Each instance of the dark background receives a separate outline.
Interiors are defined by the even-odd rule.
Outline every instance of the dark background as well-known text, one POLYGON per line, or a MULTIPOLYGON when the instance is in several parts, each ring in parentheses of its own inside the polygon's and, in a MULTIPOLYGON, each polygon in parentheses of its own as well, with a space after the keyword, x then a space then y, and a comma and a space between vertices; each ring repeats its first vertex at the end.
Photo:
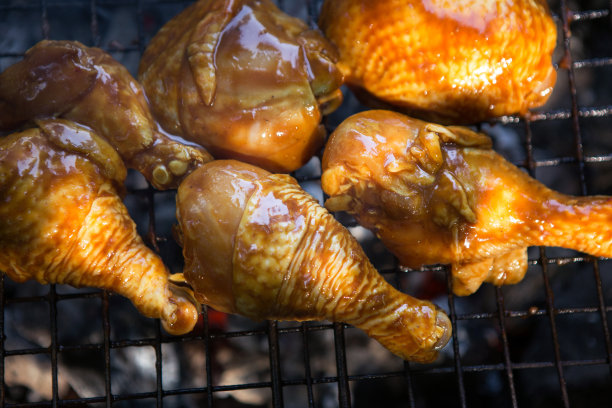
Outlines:
MULTIPOLYGON (((339 217, 360 241, 377 268, 400 290, 434 301, 449 313, 454 323, 454 337, 433 365, 405 364, 355 328, 327 322, 255 322, 206 310, 194 333, 181 337, 170 337, 161 330, 158 322, 139 315, 128 301, 118 296, 94 290, 30 283, 18 285, 3 277, 0 281, 0 406, 180 407, 339 406, 370 407, 612 407, 612 345, 610 337, 612 294, 612 262, 557 248, 531 248, 529 272, 520 284, 499 289, 486 284, 474 295, 459 299, 448 293, 448 271, 443 265, 420 271, 403 270, 376 238, 341 213, 339 217)), ((545 184, 566 194, 612 194, 612 1, 550 1, 559 31, 555 63, 568 54, 570 65, 559 67, 557 84, 547 105, 534 111, 529 118, 507 117, 480 127, 494 138, 495 149, 545 184)), ((159 28, 191 2, 168 0, 46 0, 34 1, 0 0, 0 70, 19 60, 25 51, 43 38, 75 40, 103 48, 135 74, 142 51, 159 28)), ((143 236, 158 246, 160 254, 174 273, 182 270, 181 252, 170 234, 174 219, 174 192, 152 191, 139 174, 130 173, 125 201, 143 236)), ((293 175, 319 200, 324 199, 319 186, 320 162, 318 156, 293 175)), ((314 24, 321 1, 287 0, 277 2, 285 11, 314 24)), ((364 109, 346 89, 344 104, 325 121, 329 131, 350 114, 364 109)))

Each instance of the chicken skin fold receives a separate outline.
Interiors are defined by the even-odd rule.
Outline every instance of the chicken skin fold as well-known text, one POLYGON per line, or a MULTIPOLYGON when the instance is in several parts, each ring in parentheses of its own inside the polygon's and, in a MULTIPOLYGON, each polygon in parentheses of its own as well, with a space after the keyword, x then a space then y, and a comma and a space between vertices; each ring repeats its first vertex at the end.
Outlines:
POLYGON ((0 74, 0 130, 11 131, 33 119, 59 117, 87 126, 106 139, 117 151, 128 166, 141 172, 153 186, 159 189, 176 188, 183 178, 196 167, 213 159, 202 147, 186 143, 177 137, 161 132, 153 118, 140 85, 123 66, 102 50, 73 41, 45 41, 40 42, 26 52, 24 59, 9 67, 0 74))
POLYGON ((523 278, 527 268, 527 247, 532 245, 564 247, 603 257, 612 257, 612 198, 605 196, 568 196, 552 190, 540 183, 493 151, 489 137, 463 127, 447 127, 418 120, 390 111, 374 110, 356 114, 345 120, 331 135, 323 156, 322 190, 330 196, 325 205, 330 211, 346 211, 355 216, 359 223, 373 231, 404 265, 413 268, 440 263, 452 265, 453 291, 459 295, 467 295, 477 290, 484 281, 499 285, 517 283, 523 278))
POLYGON ((193 289, 198 300, 224 312, 240 314, 253 319, 306 320, 328 320, 345 322, 360 328, 391 351, 405 359, 424 362, 433 360, 438 352, 448 341, 452 330, 448 317, 433 304, 397 291, 374 269, 358 243, 343 226, 339 223, 288 175, 270 173, 254 166, 231 160, 221 160, 206 164, 188 176, 177 191, 177 216, 185 261, 184 279, 193 289))
POLYGON ((334 63, 337 58, 336 50, 317 30, 311 29, 302 21, 284 14, 269 0, 200 0, 169 21, 150 42, 141 60, 139 75, 155 116, 166 130, 204 146, 218 159, 231 158, 251 163, 275 172, 290 172, 300 167, 310 159, 324 143, 325 131, 320 123, 322 115, 334 111, 342 100, 340 88, 342 77, 334 63))
POLYGON ((530 109, 543 105, 549 97, 556 80, 556 72, 550 60, 556 45, 557 31, 545 0, 325 0, 320 17, 320 25, 327 38, 338 47, 340 58, 338 66, 345 76, 345 81, 365 103, 373 107, 397 110, 425 119, 448 124, 468 124, 515 113, 524 114, 530 109))
POLYGON ((0 270, 17 282, 32 280, 42 283, 68 284, 77 287, 88 286, 112 291, 128 298, 143 315, 161 319, 164 328, 171 334, 181 334, 191 331, 197 320, 198 308, 188 290, 177 287, 169 281, 170 274, 160 258, 143 243, 119 195, 127 171, 122 160, 114 149, 105 139, 85 128, 64 120, 38 120, 39 127, 0 137, 0 270))

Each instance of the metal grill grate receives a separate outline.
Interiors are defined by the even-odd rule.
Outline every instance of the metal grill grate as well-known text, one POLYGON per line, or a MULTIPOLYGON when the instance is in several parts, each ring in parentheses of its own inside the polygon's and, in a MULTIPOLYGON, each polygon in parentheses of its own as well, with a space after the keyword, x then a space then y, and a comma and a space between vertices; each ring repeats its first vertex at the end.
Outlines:
MULTIPOLYGON (((78 290, 59 285, 17 284, 0 277, 0 405, 9 407, 70 406, 238 407, 242 406, 307 407, 339 406, 484 407, 612 406, 612 346, 609 316, 612 306, 612 261, 554 248, 531 248, 529 268, 525 281, 514 287, 495 288, 487 284, 469 298, 456 298, 450 291, 450 272, 443 266, 420 271, 403 270, 379 243, 349 219, 341 219, 359 239, 376 267, 400 289, 431 299, 449 312, 454 328, 453 338, 436 364, 421 365, 399 361, 357 330, 343 324, 279 322, 256 323, 206 310, 194 333, 179 338, 165 335, 157 322, 140 317, 128 302, 117 296, 89 289, 78 290)), ((612 1, 551 1, 559 30, 557 86, 548 105, 525 118, 507 117, 484 129, 494 136, 496 149, 549 186, 569 194, 612 194, 612 1)), ((0 0, 0 71, 20 59, 26 49, 43 38, 72 39, 108 50, 134 74, 139 58, 148 41, 162 25, 190 2, 173 0, 0 0)), ((180 249, 171 238, 174 193, 151 190, 139 175, 130 173, 126 202, 143 235, 155 246, 174 272, 181 269, 180 249)), ((294 174, 307 190, 321 200, 319 158, 294 174)), ((277 1, 283 9, 314 24, 321 1, 277 1)), ((326 119, 329 130, 361 107, 349 94, 343 108, 326 119)))

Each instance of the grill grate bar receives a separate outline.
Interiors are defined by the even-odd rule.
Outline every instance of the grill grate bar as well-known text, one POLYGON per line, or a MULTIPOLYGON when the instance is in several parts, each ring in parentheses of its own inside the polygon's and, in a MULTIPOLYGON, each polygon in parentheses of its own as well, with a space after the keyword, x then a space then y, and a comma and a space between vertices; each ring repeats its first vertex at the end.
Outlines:
POLYGON ((109 296, 108 292, 104 292, 102 298, 102 313, 103 335, 104 345, 103 343, 104 359, 104 368, 105 394, 104 401, 107 408, 111 408, 112 404, 111 373, 111 362, 110 353, 111 345, 110 334, 109 303, 109 296))
POLYGON ((600 266, 599 262, 595 261, 593 266, 593 270, 596 282, 597 295, 598 303, 598 310, 600 313, 601 320, 607 355, 608 364, 611 376, 612 374, 612 343, 607 318, 607 309, 605 303, 600 272, 600 266))
POLYGON ((278 325, 277 321, 268 321, 268 341, 270 366, 272 385, 272 407, 279 408, 283 407, 283 396, 281 382, 282 381, 281 377, 280 360, 278 334, 278 325))
POLYGON ((206 381, 206 386, 205 390, 207 399, 207 406, 213 408, 213 396, 212 391, 213 387, 212 378, 212 364, 211 341, 211 335, 210 335, 208 307, 204 305, 203 310, 203 325, 204 337, 203 337, 205 352, 206 359, 205 363, 206 381))
POLYGON ((156 327, 156 341, 154 346, 155 354, 155 360, 156 382, 156 407, 163 407, 163 396, 164 394, 162 378, 162 366, 161 333, 161 326, 160 322, 157 322, 156 327))
MULTIPOLYGON (((559 379, 560 386, 563 405, 566 408, 570 406, 565 376, 564 375, 563 365, 561 363, 561 357, 557 327, 555 320, 554 295, 549 280, 547 263, 543 262, 541 266, 544 282, 546 294, 547 314, 549 318, 551 329, 555 360, 555 365, 559 379)), ((540 246, 540 257, 544 260, 546 257, 545 250, 540 246)))
MULTIPOLYGON (((496 364, 464 365, 462 368, 463 373, 473 373, 493 371, 506 371, 506 363, 494 363, 496 364)), ((544 362, 510 363, 509 367, 513 370, 528 370, 546 368, 555 368, 557 361, 546 361, 544 362)), ((450 366, 433 368, 412 368, 413 374, 426 375, 451 374, 455 372, 455 368, 450 366)), ((350 381, 371 380, 384 378, 399 377, 403 375, 403 371, 377 374, 352 375, 348 377, 350 381)), ((590 366, 607 365, 607 359, 598 359, 594 360, 571 360, 561 361, 562 367, 569 367, 590 366)), ((334 377, 327 377, 325 378, 316 379, 316 384, 336 381, 334 377)), ((292 385, 302 384, 298 379, 293 381, 289 381, 285 384, 292 385)))
POLYGON ((42 37, 45 39, 49 39, 49 35, 50 27, 48 20, 47 5, 47 0, 41 0, 40 2, 41 16, 41 29, 42 37))
MULTIPOLYGON (((415 399, 415 395, 410 362, 404 360, 403 365, 404 381, 405 381, 408 398, 409 407, 412 408, 416 407, 415 399)), ((407 288, 404 280, 400 279, 403 274, 400 269, 399 260, 394 256, 393 261, 394 279, 396 287, 398 287, 400 291, 407 292, 407 288)))
POLYGON ((311 371, 309 343, 308 340, 308 334, 309 328, 306 322, 302 322, 301 325, 300 330, 302 334, 303 346, 303 360, 304 364, 305 384, 307 388, 307 393, 308 407, 313 408, 315 405, 314 401, 313 384, 311 371))
MULTIPOLYGON (((563 265, 573 263, 587 263, 592 262, 593 258, 585 256, 559 256, 555 257, 550 257, 545 261, 549 264, 563 265)), ((404 273, 411 272, 441 271, 445 270, 445 266, 440 264, 441 265, 433 265, 424 267, 421 269, 412 269, 405 267, 399 267, 399 271, 404 273)), ((542 259, 530 259, 528 261, 529 265, 538 265, 542 264, 542 259)), ((381 268, 379 271, 383 274, 388 274, 393 273, 396 271, 388 268, 381 268)), ((533 168, 538 167, 532 165, 529 159, 525 163, 525 167, 529 167, 533 166, 533 168)), ((605 258, 594 258, 597 259, 607 259, 605 258)))
POLYGON ((346 355, 345 349, 346 350, 344 334, 344 325, 340 323, 333 323, 334 333, 334 340, 336 359, 337 377, 339 397, 339 407, 348 408, 351 406, 350 390, 348 379, 346 355))
POLYGON ((568 19, 569 22, 574 22, 579 21, 600 19, 610 16, 610 11, 606 9, 601 9, 599 10, 590 10, 577 12, 575 11, 568 10, 567 14, 569 18, 568 19))
POLYGON ((594 58, 583 60, 578 61, 574 61, 572 64, 573 69, 587 69, 607 66, 612 64, 612 57, 605 57, 603 58, 594 58))
POLYGON ((408 395, 408 399, 409 407, 412 408, 416 407, 415 399, 413 383, 412 379, 412 375, 409 362, 405 360, 404 365, 403 375, 405 382, 408 395))
POLYGON ((506 331, 505 312, 503 293, 500 287, 496 287, 496 295, 498 314, 498 319, 502 340, 504 364, 509 388, 512 405, 514 408, 518 407, 514 378, 508 340, 508 336, 506 331))
POLYGON ((52 284, 49 288, 49 293, 50 317, 51 347, 50 345, 51 359, 52 389, 52 406, 55 408, 58 404, 58 361, 57 316, 56 286, 57 285, 52 284))
MULTIPOLYGON (((546 315, 547 311, 543 309, 534 308, 527 311, 509 311, 507 309, 504 313, 504 317, 517 318, 523 318, 533 316, 541 316, 546 315)), ((582 313, 588 314, 600 312, 602 310, 598 307, 583 307, 579 308, 561 308, 555 309, 556 315, 566 315, 582 313)), ((485 313, 463 314, 457 316, 457 320, 467 320, 490 319, 496 317, 496 313, 490 312, 492 313, 485 313)), ((612 306, 608 306, 604 309, 606 313, 612 312, 612 306)))
MULTIPOLYGON (((570 110, 564 109, 556 109, 544 112, 531 112, 527 115, 530 122, 548 121, 557 120, 569 119, 572 114, 570 110)), ((589 118, 604 117, 612 115, 612 106, 603 106, 599 107, 587 107, 579 108, 578 112, 578 116, 582 118, 589 118)), ((517 124, 526 118, 515 116, 502 116, 493 121, 502 124, 517 124)))
POLYGON ((97 11, 96 6, 96 0, 90 0, 90 8, 91 18, 90 29, 92 36, 92 44, 99 48, 101 39, 99 34, 98 25, 97 11))
MULTIPOLYGON (((563 164, 574 164, 579 161, 574 157, 560 157, 555 159, 539 160, 534 162, 534 168, 551 167, 556 167, 563 164)), ((584 163, 599 163, 608 162, 612 161, 612 155, 606 155, 604 156, 598 156, 584 157, 583 160, 584 163)))
POLYGON ((452 342, 454 363, 460 406, 463 408, 467 407, 466 396, 466 392, 463 374, 464 374, 464 370, 462 366, 457 329, 457 316, 455 306, 455 298, 452 291, 452 281, 451 272, 448 267, 445 267, 447 282, 449 313, 449 317, 453 328, 452 333, 452 342))

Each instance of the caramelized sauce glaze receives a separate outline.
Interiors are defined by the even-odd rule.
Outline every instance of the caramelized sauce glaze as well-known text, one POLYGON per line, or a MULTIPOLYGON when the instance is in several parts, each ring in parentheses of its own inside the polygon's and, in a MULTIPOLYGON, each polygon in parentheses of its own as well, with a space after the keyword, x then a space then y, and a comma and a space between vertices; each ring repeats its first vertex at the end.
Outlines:
POLYGON ((461 127, 445 127, 410 118, 401 114, 388 111, 366 111, 348 118, 332 133, 323 156, 322 188, 330 197, 325 206, 334 211, 343 210, 355 215, 359 222, 375 232, 404 265, 415 268, 434 263, 451 263, 455 277, 462 277, 453 290, 460 295, 475 291, 484 279, 499 284, 519 281, 526 269, 526 248, 531 245, 561 246, 600 256, 612 256, 612 198, 602 196, 573 197, 552 191, 495 153, 487 136, 461 127), (471 280, 468 268, 480 276, 479 280, 471 280))
POLYGON ((527 110, 544 104, 550 95, 557 76, 550 59, 556 44, 556 28, 545 1, 541 0, 488 0, 484 1, 414 0, 327 0, 324 4, 320 19, 322 30, 339 49, 340 59, 338 64, 348 84, 355 89, 360 97, 375 107, 400 109, 417 116, 443 123, 472 123, 503 115, 517 113, 525 114, 527 110))

